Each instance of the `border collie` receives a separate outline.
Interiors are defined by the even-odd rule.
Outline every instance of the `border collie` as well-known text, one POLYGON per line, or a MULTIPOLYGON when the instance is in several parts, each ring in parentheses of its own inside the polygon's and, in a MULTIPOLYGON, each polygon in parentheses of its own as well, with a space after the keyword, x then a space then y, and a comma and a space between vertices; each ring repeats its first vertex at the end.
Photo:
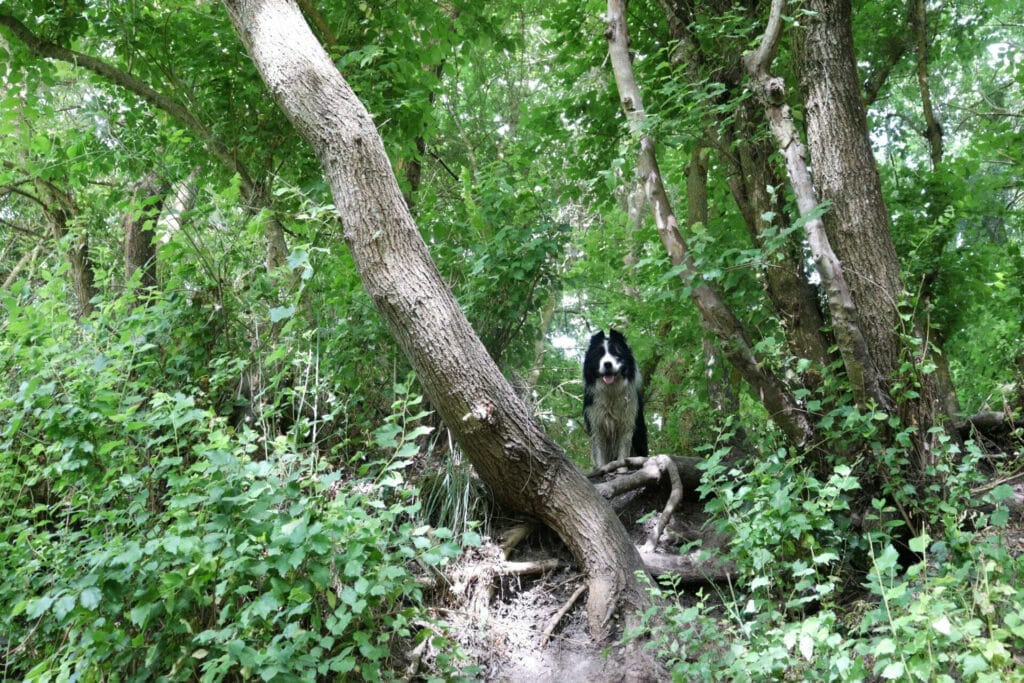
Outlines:
POLYGON ((648 453, 647 433, 643 412, 642 378, 631 350, 622 334, 613 329, 608 336, 602 331, 592 336, 583 364, 584 390, 584 419, 587 431, 591 438, 591 456, 595 467, 600 467, 610 462, 628 457, 646 457, 648 453))

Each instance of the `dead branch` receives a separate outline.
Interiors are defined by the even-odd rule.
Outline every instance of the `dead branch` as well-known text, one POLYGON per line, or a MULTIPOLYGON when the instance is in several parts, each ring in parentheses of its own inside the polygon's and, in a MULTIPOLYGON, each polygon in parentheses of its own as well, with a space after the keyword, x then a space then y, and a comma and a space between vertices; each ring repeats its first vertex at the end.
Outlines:
POLYGON ((575 603, 587 589, 586 583, 582 583, 559 610, 551 619, 543 630, 540 642, 540 647, 545 647, 553 632, 563 617, 568 613, 575 603))
POLYGON ((736 575, 736 569, 732 562, 724 562, 715 558, 700 559, 699 552, 684 555, 650 552, 642 551, 641 556, 649 572, 655 576, 661 576, 672 575, 684 583, 723 582, 736 575))

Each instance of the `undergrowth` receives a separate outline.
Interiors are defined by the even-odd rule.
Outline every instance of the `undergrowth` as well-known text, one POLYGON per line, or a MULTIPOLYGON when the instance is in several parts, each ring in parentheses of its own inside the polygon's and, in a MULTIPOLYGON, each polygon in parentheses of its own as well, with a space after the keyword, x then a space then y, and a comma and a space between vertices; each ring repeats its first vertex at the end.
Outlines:
MULTIPOLYGON (((862 492, 853 472, 861 463, 833 464, 830 475, 820 479, 799 455, 782 448, 744 468, 728 463, 728 447, 714 451, 706 462, 702 491, 721 531, 731 539, 723 555, 737 566, 732 582, 724 588, 702 589, 695 604, 681 605, 671 597, 679 589, 670 582, 650 588, 658 605, 643 616, 651 646, 679 681, 764 680, 856 681, 867 680, 930 681, 1021 681, 1024 658, 1024 561, 1010 553, 1004 538, 1010 516, 1002 502, 1013 493, 1005 484, 974 500, 970 493, 980 455, 972 449, 962 457, 951 447, 937 459, 946 476, 942 490, 919 490, 919 502, 943 515, 934 539, 925 530, 906 540, 906 524, 890 499, 873 498, 858 525, 852 510, 862 492)), ((847 436, 877 416, 846 416, 847 436)), ((907 498, 916 494, 907 484, 898 490, 907 498)), ((879 457, 901 458, 893 449, 879 457)))
POLYGON ((444 680, 472 674, 445 626, 427 615, 419 569, 445 564, 472 538, 422 524, 418 491, 402 477, 424 432, 416 425, 418 401, 404 384, 395 387, 394 412, 361 447, 349 466, 316 449, 312 419, 299 415, 292 429, 276 433, 265 428, 273 421, 234 424, 218 410, 209 388, 237 383, 238 362, 207 365, 195 342, 204 335, 204 320, 168 297, 134 309, 124 300, 100 302, 100 312, 80 326, 45 291, 33 293, 34 306, 21 305, 29 293, 16 287, 4 300, 4 334, 0 342, 0 518, 0 679, 38 681, 388 680, 406 674, 404 654, 417 649, 430 655, 431 662, 420 662, 419 676, 444 680))

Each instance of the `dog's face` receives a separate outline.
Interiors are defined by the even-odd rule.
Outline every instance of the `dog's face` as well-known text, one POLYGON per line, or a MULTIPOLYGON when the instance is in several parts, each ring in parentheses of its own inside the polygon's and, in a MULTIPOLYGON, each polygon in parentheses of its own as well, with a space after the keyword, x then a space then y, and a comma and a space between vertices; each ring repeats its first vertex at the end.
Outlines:
POLYGON ((603 352, 598 363, 598 373, 605 384, 611 384, 620 377, 623 366, 623 362, 618 356, 613 353, 611 346, 611 339, 605 338, 602 342, 602 348, 603 352))
POLYGON ((623 336, 613 329, 608 336, 602 331, 592 336, 585 363, 585 375, 589 374, 590 381, 600 381, 607 385, 611 385, 620 380, 628 379, 630 351, 623 336))

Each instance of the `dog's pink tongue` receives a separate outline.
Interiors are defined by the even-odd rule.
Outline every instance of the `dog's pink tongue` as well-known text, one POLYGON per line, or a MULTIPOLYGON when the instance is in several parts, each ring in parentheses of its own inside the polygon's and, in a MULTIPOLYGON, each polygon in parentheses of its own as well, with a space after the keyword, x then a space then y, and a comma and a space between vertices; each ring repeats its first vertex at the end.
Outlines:
POLYGON ((613 383, 615 379, 615 375, 606 375, 602 376, 603 381, 607 384, 609 384, 613 383))

